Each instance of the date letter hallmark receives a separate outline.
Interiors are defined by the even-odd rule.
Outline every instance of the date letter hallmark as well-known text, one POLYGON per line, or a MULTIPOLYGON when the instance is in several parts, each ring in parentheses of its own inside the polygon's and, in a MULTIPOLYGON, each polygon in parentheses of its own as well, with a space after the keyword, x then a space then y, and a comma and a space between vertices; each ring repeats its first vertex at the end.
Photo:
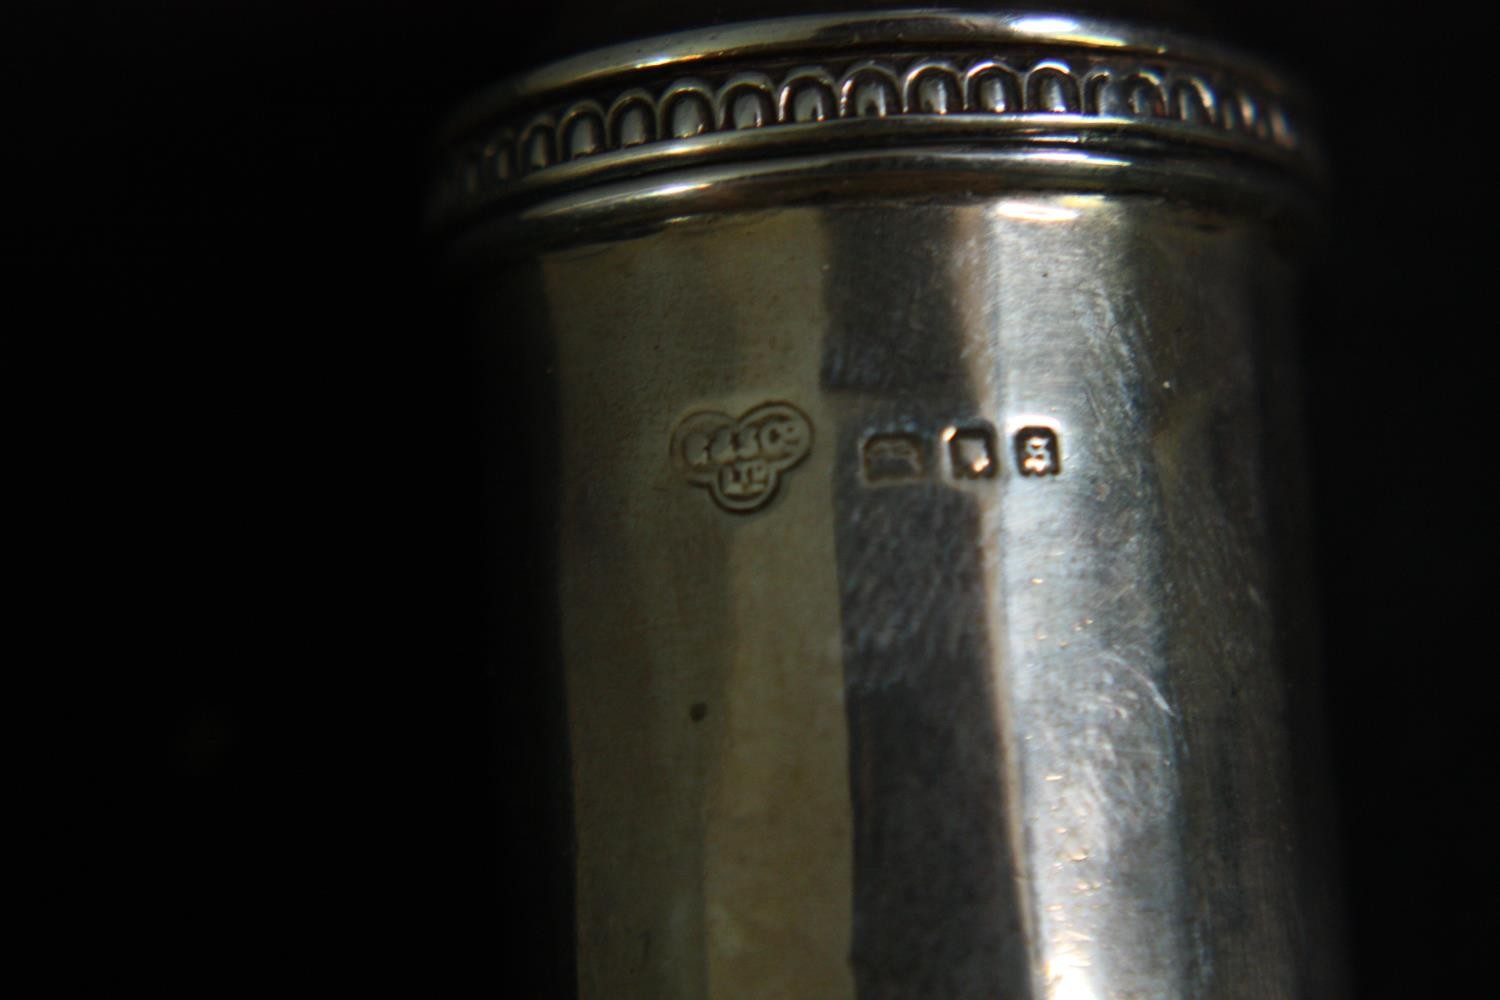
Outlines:
POLYGON ((781 475, 799 464, 811 450, 812 424, 802 412, 788 403, 766 403, 754 408, 737 419, 716 411, 700 411, 685 418, 672 436, 672 457, 689 483, 707 488, 714 501, 728 512, 747 513, 761 508, 776 495, 781 475))
POLYGON ((1016 458, 1021 476, 1038 476, 1057 475, 1061 473, 1061 457, 1057 433, 1053 428, 1044 426, 1025 426, 1016 431, 1014 435, 1016 458))

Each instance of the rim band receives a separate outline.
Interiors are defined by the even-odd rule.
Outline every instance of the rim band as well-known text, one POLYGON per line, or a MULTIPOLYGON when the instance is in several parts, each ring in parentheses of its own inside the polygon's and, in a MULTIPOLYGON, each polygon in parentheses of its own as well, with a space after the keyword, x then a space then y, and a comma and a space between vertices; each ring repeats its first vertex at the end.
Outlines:
POLYGON ((1305 128, 1301 100, 1283 81, 1251 59, 1181 37, 1092 20, 1047 15, 901 12, 776 19, 661 37, 578 56, 508 81, 473 100, 452 117, 441 135, 440 169, 430 205, 430 222, 445 227, 587 188, 666 172, 772 159, 885 149, 1050 150, 1156 162, 1223 158, 1305 178, 1317 177, 1321 159, 1305 128))

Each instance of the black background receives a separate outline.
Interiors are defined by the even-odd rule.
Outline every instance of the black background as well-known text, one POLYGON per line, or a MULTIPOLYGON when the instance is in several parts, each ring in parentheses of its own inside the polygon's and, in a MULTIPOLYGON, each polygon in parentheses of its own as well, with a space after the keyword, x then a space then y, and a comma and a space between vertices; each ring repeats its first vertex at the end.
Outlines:
MULTIPOLYGON (((82 808, 57 870, 82 877, 76 890, 57 889, 63 931, 88 928, 74 962, 164 985, 211 991, 248 981, 515 987, 540 997, 564 989, 567 947, 546 882, 565 848, 543 823, 548 752, 537 745, 537 600, 523 584, 536 569, 522 540, 485 532, 470 349, 432 294, 418 212, 430 129, 439 112, 477 85, 566 50, 734 13, 734 4, 568 4, 523 14, 492 3, 187 1, 98 6, 58 3, 25 7, 3 40, 13 111, 7 155, 27 169, 5 237, 8 268, 40 309, 10 335, 48 351, 58 377, 34 426, 68 431, 60 463, 88 484, 62 504, 64 535, 86 538, 70 581, 64 638, 102 639, 99 658, 60 667, 71 705, 101 707, 63 791, 82 808), (485 548, 503 568, 499 583, 484 581, 485 548)), ((1484 814, 1490 792, 1489 703, 1476 688, 1490 664, 1466 648, 1488 605, 1487 502, 1478 415, 1491 379, 1480 345, 1495 324, 1478 309, 1492 265, 1480 211, 1494 196, 1476 132, 1484 56, 1458 8, 1429 23, 1411 9, 1311 0, 1221 7, 1136 3, 1113 7, 1218 34, 1292 68, 1321 98, 1338 180, 1327 197, 1333 238, 1315 273, 1304 342, 1308 427, 1331 734, 1353 958, 1360 996, 1445 996, 1487 958, 1495 864, 1484 814)))

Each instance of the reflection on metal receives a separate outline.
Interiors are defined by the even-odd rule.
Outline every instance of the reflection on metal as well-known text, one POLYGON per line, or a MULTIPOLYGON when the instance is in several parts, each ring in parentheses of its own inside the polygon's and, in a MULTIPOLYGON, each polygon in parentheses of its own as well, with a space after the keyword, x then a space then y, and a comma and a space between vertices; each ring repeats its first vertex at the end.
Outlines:
POLYGON ((879 147, 894 141, 1067 147, 1080 142, 1145 151, 1187 146, 1231 150, 1249 159, 1305 168, 1314 154, 1298 122, 1297 100, 1282 83, 1253 63, 1171 35, 1122 30, 1065 18, 909 12, 804 17, 628 45, 522 76, 477 100, 455 117, 433 212, 439 220, 518 197, 700 163, 824 150, 832 142, 845 149, 879 147))
POLYGON ((1300 837, 1306 661, 1295 555, 1277 547, 1295 507, 1295 427, 1283 396, 1305 184, 1318 170, 1292 91, 1253 63, 1183 39, 1069 17, 907 13, 786 19, 654 40, 571 60, 505 84, 455 116, 432 210, 497 346, 540 398, 534 418, 553 449, 536 470, 556 554, 571 771, 578 976, 584 998, 1321 998, 1339 995, 1323 868, 1300 837))

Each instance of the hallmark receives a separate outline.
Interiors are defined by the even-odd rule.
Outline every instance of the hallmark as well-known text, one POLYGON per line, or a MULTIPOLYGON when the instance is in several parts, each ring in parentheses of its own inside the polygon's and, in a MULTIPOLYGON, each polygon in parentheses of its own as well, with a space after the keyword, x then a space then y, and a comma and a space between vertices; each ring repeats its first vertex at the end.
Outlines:
POLYGON ((718 411, 700 411, 685 418, 672 437, 672 457, 689 483, 706 488, 716 504, 729 512, 747 513, 761 508, 775 496, 782 474, 800 463, 811 450, 812 428, 809 419, 793 405, 778 402, 759 405, 737 419, 718 411))

